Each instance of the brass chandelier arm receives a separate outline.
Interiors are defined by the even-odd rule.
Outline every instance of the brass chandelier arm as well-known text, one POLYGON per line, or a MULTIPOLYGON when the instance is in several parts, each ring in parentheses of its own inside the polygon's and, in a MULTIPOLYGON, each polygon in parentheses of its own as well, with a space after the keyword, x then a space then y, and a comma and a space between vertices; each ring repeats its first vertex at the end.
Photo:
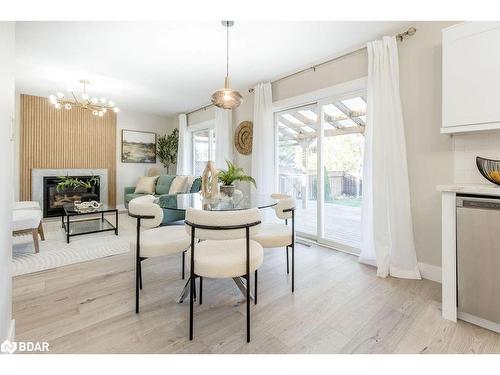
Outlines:
POLYGON ((80 82, 83 86, 83 93, 80 101, 74 91, 68 90, 70 94, 70 98, 65 98, 63 93, 57 93, 57 95, 50 95, 49 100, 58 110, 62 108, 70 111, 73 107, 77 107, 88 110, 91 110, 94 115, 103 116, 108 110, 115 113, 119 112, 119 108, 115 106, 114 102, 101 98, 101 102, 96 98, 90 98, 86 91, 86 86, 90 82, 82 79, 80 82))

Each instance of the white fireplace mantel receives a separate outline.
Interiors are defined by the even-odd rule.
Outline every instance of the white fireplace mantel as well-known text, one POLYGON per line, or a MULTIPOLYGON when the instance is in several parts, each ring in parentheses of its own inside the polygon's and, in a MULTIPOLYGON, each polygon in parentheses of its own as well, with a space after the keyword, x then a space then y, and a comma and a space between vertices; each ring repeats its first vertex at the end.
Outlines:
POLYGON ((31 175, 32 178, 31 183, 32 187, 31 192, 31 199, 39 202, 41 208, 43 205, 43 177, 71 176, 99 176, 100 182, 100 200, 105 203, 107 203, 108 197, 108 186, 107 169, 44 169, 32 168, 31 175))

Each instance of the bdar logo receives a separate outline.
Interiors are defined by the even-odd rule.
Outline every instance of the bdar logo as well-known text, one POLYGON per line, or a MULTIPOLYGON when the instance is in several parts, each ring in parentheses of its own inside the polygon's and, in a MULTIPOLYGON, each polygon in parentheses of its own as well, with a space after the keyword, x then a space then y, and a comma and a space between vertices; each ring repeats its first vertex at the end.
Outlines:
POLYGON ((0 347, 1 352, 5 353, 12 354, 17 350, 17 343, 15 342, 10 342, 9 340, 5 340, 0 347))

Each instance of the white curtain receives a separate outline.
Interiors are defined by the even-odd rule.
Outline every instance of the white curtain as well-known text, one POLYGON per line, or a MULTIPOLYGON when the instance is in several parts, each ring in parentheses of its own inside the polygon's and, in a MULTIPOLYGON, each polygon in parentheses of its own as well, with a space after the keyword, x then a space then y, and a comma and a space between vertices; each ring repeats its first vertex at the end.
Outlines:
POLYGON ((395 37, 384 37, 383 39, 368 43, 367 125, 365 135, 363 183, 362 246, 360 262, 377 265, 377 275, 381 277, 393 276, 403 278, 420 279, 415 250, 411 212, 404 128, 399 89, 399 74, 397 45, 395 37))
POLYGON ((215 164, 218 169, 227 169, 226 160, 232 161, 233 156, 232 137, 232 111, 219 108, 215 108, 215 113, 215 164))
POLYGON ((190 150, 189 137, 187 129, 187 114, 179 114, 179 139, 178 143, 177 166, 177 175, 187 175, 191 174, 190 157, 190 150))
POLYGON ((251 167, 252 169, 251 175, 256 181, 257 189, 260 194, 270 194, 275 191, 274 151, 275 147, 273 118, 272 105, 272 91, 270 82, 260 83, 254 88, 254 107, 253 138, 252 161, 251 167))

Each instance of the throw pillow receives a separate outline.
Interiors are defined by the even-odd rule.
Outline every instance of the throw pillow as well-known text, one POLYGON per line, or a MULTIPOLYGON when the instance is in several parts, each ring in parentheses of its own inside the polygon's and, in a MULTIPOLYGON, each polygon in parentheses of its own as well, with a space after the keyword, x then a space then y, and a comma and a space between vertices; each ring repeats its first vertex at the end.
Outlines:
POLYGON ((161 195, 170 193, 169 192, 172 181, 177 177, 174 175, 161 175, 158 179, 156 183, 156 194, 161 195))
POLYGON ((184 191, 187 193, 189 193, 194 182, 196 178, 196 176, 192 175, 188 175, 187 178, 186 190, 184 191))
POLYGON ((155 190, 155 184, 158 177, 148 177, 142 176, 144 177, 140 177, 138 182, 136 186, 135 193, 138 194, 154 194, 155 190))
POLYGON ((174 180, 173 180, 169 190, 169 194, 173 194, 184 193, 186 192, 187 178, 187 176, 176 176, 174 180))

